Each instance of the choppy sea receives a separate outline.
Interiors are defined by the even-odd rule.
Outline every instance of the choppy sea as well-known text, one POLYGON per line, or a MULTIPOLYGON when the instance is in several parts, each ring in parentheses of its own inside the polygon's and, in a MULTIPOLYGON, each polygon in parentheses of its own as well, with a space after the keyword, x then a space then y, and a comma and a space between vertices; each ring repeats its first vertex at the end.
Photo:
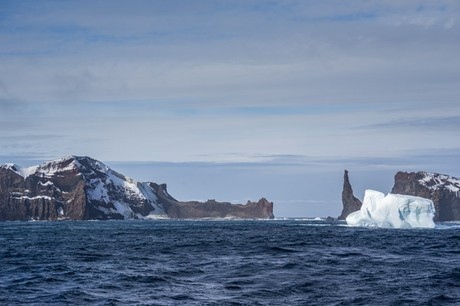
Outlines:
POLYGON ((264 221, 99 221, 27 222, 0 222, 0 304, 48 304, 111 305, 115 304, 146 305, 445 305, 460 305, 460 223, 438 224, 436 229, 413 229, 409 230, 356 228, 318 220, 289 219, 264 221))

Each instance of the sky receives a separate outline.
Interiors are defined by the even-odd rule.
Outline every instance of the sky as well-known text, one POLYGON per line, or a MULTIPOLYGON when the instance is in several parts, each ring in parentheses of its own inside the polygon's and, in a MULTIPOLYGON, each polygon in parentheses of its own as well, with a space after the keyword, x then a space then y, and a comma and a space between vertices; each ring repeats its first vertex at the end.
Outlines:
POLYGON ((356 195, 361 198, 367 187, 389 193, 396 171, 434 171, 460 177, 460 1, 359 1, 355 0, 289 1, 218 1, 139 0, 125 1, 18 1, 0 0, 0 163, 12 162, 26 166, 68 155, 89 155, 138 180, 167 182, 170 194, 182 200, 214 198, 221 201, 244 202, 264 196, 275 203, 275 215, 281 217, 339 215, 341 210, 341 189, 344 169, 348 169, 356 195))

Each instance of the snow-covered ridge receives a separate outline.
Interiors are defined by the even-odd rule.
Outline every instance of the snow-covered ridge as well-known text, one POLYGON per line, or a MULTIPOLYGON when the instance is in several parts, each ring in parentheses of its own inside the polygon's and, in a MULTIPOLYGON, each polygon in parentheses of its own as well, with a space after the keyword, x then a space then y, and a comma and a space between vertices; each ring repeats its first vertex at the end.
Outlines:
POLYGON ((57 172, 61 172, 78 168, 79 164, 77 160, 78 157, 72 156, 67 156, 54 161, 46 162, 42 164, 29 167, 22 167, 18 165, 10 163, 5 164, 0 166, 0 168, 7 169, 12 171, 18 174, 24 178, 26 178, 31 175, 39 173, 42 176, 53 176, 57 172), (65 167, 61 166, 66 163, 65 167))
POLYGON ((18 165, 11 163, 6 163, 8 164, 1 165, 0 168, 10 170, 21 176, 25 178, 35 173, 38 167, 39 166, 26 167, 22 167, 18 165))
POLYGON ((84 170, 86 169, 95 170, 102 173, 107 173, 110 169, 104 164, 100 162, 89 157, 83 157, 79 156, 69 155, 70 156, 63 157, 59 159, 43 163, 43 164, 30 167, 22 167, 18 165, 12 163, 8 163, 0 166, 0 168, 7 169, 12 171, 20 175, 25 178, 29 176, 34 174, 38 174, 43 177, 49 177, 53 176, 57 173, 62 172, 76 170, 84 170))
POLYGON ((79 170, 86 174, 85 172, 91 173, 92 172, 107 173, 110 169, 104 164, 100 162, 89 157, 83 156, 85 157, 71 155, 53 161, 47 162, 37 167, 37 172, 45 176, 52 176, 59 172, 62 172, 75 170, 79 170))
POLYGON ((458 198, 460 195, 459 190, 460 192, 460 179, 458 178, 452 177, 448 175, 434 173, 426 172, 420 172, 424 177, 418 181, 423 185, 433 191, 441 188, 445 188, 453 192, 457 193, 458 198))

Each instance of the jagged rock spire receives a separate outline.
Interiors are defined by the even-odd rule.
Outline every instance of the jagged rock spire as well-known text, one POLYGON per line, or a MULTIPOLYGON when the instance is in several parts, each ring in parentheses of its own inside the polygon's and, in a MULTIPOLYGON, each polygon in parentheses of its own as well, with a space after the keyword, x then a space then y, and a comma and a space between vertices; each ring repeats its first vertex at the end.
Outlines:
POLYGON ((348 172, 346 169, 344 172, 344 181, 342 195, 342 199, 343 209, 341 215, 337 218, 340 220, 345 220, 348 215, 353 212, 356 211, 360 210, 361 206, 362 206, 362 202, 353 195, 353 190, 350 183, 349 179, 348 172))

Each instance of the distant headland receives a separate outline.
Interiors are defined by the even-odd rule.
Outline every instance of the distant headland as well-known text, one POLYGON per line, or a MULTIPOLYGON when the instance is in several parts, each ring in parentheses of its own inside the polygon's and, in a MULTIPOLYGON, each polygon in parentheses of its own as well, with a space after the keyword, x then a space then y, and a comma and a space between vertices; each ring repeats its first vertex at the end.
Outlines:
POLYGON ((234 204, 209 200, 205 202, 191 201, 183 202, 177 200, 168 193, 166 184, 158 184, 151 182, 138 182, 111 169, 101 162, 89 157, 69 156, 36 166, 24 168, 14 164, 5 164, 0 166, 0 220, 95 220, 124 219, 156 219, 163 218, 184 219, 217 218, 273 219, 273 204, 263 197, 257 202, 249 202, 244 204, 234 204))

